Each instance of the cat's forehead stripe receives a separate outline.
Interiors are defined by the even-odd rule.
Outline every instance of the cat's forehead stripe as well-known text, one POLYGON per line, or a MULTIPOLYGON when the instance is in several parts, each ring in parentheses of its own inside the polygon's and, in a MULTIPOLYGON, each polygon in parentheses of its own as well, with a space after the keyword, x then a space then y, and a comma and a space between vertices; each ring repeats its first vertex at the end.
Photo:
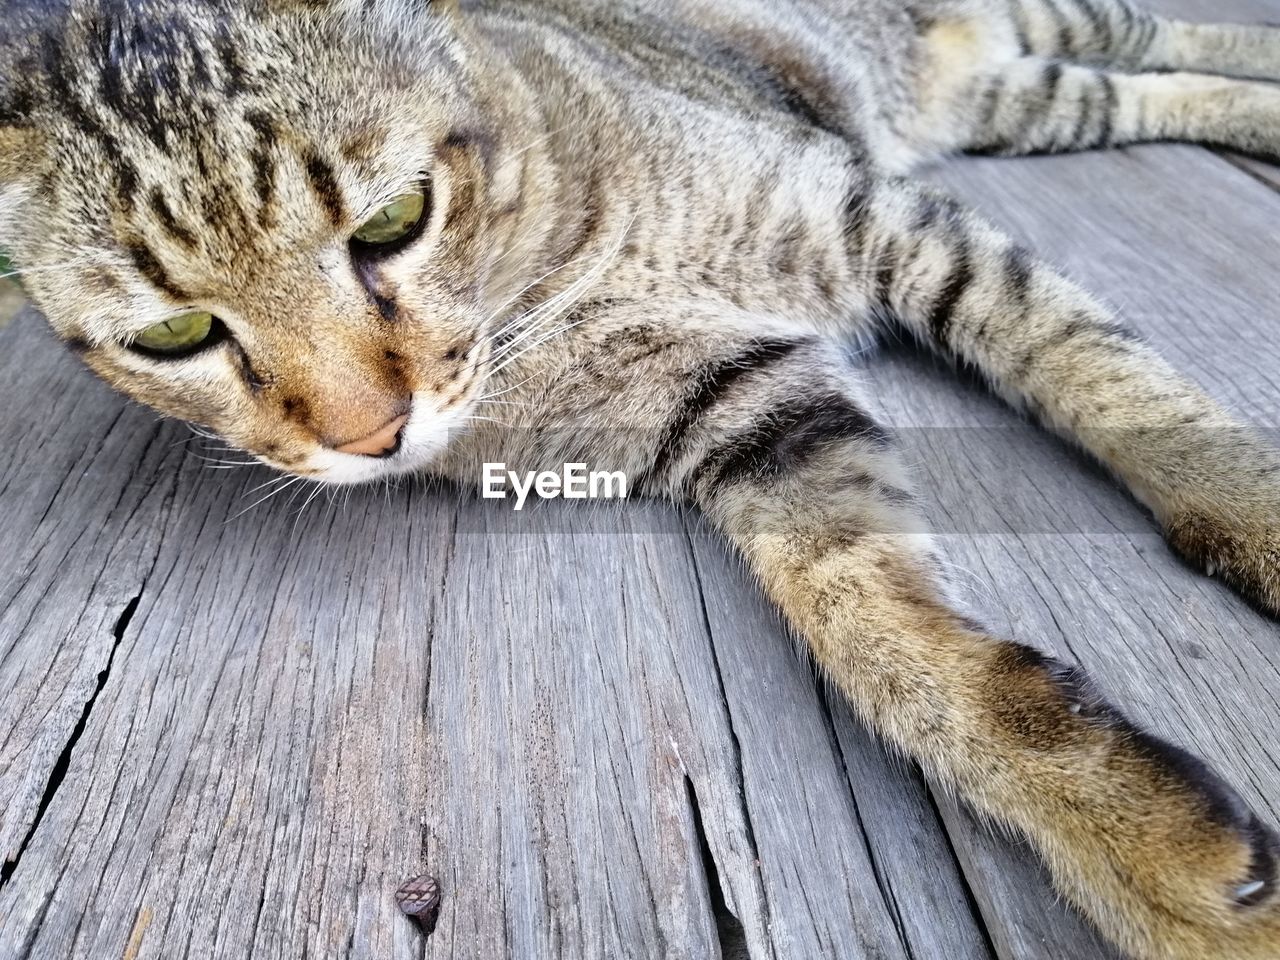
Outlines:
POLYGON ((342 226, 346 216, 346 206, 333 167, 326 159, 313 149, 309 149, 304 152, 303 157, 308 183, 335 227, 342 226))
POLYGON ((221 178, 216 178, 205 191, 202 200, 202 211, 206 224, 213 230, 246 243, 251 241, 255 231, 250 228, 251 219, 238 201, 239 193, 231 182, 221 178))
POLYGON ((274 149, 279 137, 275 124, 269 115, 260 111, 249 111, 244 119, 254 132, 256 141, 250 152, 249 158, 253 169, 254 190, 259 206, 257 221, 260 227, 268 230, 273 222, 272 209, 276 187, 277 173, 274 149))
POLYGON ((116 197, 121 206, 127 210, 132 208, 139 181, 137 171, 122 149, 119 141, 93 113, 77 94, 68 78, 62 49, 53 36, 45 36, 41 47, 42 63, 49 96, 77 132, 100 146, 105 156, 111 158, 110 170, 113 175, 116 197))
POLYGON ((97 66, 96 99, 120 123, 127 124, 144 135, 157 149, 168 152, 178 138, 197 134, 219 111, 220 106, 254 89, 254 78, 239 49, 244 39, 236 36, 226 18, 218 18, 210 29, 171 12, 127 19, 105 13, 85 24, 89 49, 98 54, 88 62, 97 66), (172 101, 179 92, 187 108, 174 112, 172 101), (212 72, 207 64, 210 58, 218 64, 212 72))
POLYGON ((140 238, 133 238, 126 246, 126 251, 136 269, 156 287, 178 302, 191 302, 193 298, 182 287, 175 283, 154 252, 146 242, 140 238))
POLYGON ((194 233, 178 220, 169 205, 162 190, 156 188, 151 191, 149 199, 149 205, 152 212, 168 236, 188 250, 193 250, 200 244, 194 233))

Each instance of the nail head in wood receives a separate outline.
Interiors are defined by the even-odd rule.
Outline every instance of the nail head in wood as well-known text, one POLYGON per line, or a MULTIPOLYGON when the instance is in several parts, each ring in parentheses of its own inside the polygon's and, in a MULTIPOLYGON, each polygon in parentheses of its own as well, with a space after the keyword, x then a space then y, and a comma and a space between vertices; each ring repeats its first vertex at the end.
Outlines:
POLYGON ((407 881, 396 891, 397 904, 403 913, 417 924, 425 935, 431 935, 435 929, 440 910, 441 896, 439 884, 434 877, 424 874, 407 881))

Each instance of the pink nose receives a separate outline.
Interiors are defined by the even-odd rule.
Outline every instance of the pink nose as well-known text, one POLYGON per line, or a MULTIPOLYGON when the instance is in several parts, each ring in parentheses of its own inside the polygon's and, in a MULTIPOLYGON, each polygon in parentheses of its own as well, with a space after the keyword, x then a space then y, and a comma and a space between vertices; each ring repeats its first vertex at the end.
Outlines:
POLYGON ((408 415, 402 415, 391 421, 375 432, 361 439, 334 448, 339 452, 350 454, 372 456, 382 456, 395 451, 400 444, 400 434, 408 419, 408 415))

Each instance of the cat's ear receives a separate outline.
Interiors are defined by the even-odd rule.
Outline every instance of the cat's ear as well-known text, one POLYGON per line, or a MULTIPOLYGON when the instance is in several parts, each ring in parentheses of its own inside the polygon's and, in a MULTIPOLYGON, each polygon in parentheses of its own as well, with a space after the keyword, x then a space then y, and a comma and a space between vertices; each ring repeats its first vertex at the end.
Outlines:
POLYGON ((0 189, 16 181, 31 171, 39 152, 41 137, 33 122, 32 114, 34 101, 24 81, 11 74, 0 74, 0 189))
POLYGON ((40 101, 39 70, 35 61, 43 14, 33 20, 35 4, 17 3, 0 18, 0 191, 31 175, 40 153, 42 138, 37 127, 35 114, 40 101))
MULTIPOLYGON (((380 4, 388 9, 388 13, 393 16, 397 13, 409 15, 427 13, 453 16, 460 14, 461 0, 372 0, 374 5, 380 4)), ((366 0, 365 7, 370 4, 366 0)))
POLYGON ((371 7, 383 8, 382 13, 408 15, 426 13, 456 15, 460 12, 461 0, 264 0, 268 10, 288 11, 309 10, 342 13, 367 13, 371 7))

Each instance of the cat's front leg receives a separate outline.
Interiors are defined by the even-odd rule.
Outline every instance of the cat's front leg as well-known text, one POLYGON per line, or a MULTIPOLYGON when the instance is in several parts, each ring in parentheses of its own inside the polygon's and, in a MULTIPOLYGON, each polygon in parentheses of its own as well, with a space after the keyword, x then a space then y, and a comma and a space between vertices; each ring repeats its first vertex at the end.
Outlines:
POLYGON ((688 304, 583 307, 584 321, 552 351, 530 354, 498 389, 515 410, 537 408, 537 430, 484 423, 493 446, 460 444, 454 469, 464 478, 475 475, 474 463, 494 455, 546 466, 569 458, 631 473, 635 490, 695 502, 741 551, 766 589, 861 716, 888 741, 917 760, 931 777, 984 813, 1024 831, 1044 858, 1059 888, 1109 936, 1141 960, 1276 960, 1280 931, 1277 838, 1203 762, 1145 732, 1111 707, 1079 670, 988 631, 955 604, 896 443, 860 400, 844 351, 816 335, 714 306, 692 313, 688 304))
POLYGON ((1191 564, 1211 576, 1218 576, 1266 612, 1280 616, 1280 467, 1271 451, 1261 446, 1250 430, 1226 428, 1208 437, 1194 436, 1188 444, 1209 447, 1205 455, 1222 464, 1227 475, 1182 484, 1161 506, 1161 519, 1169 545, 1191 564))
POLYGON ((1173 547, 1201 568, 1219 576, 1274 615, 1280 615, 1280 452, 1171 366, 1103 304, 993 226, 930 188, 900 180, 854 184, 848 229, 852 256, 879 281, 872 295, 882 315, 891 316, 938 353, 981 372, 1000 393, 1048 427, 1076 441, 1111 470, 1151 509, 1173 547))
POLYGON ((745 556, 771 597, 807 642, 816 660, 873 728, 979 810, 1021 830, 1039 850, 1059 887, 1106 934, 1140 960, 1276 960, 1280 946, 1277 837, 1206 764, 1146 732, 1111 706, 1080 670, 990 632, 955 605, 891 436, 877 424, 853 390, 836 352, 812 341, 785 350, 746 349, 709 364, 707 377, 694 378, 659 448, 653 483, 696 501, 745 556))

